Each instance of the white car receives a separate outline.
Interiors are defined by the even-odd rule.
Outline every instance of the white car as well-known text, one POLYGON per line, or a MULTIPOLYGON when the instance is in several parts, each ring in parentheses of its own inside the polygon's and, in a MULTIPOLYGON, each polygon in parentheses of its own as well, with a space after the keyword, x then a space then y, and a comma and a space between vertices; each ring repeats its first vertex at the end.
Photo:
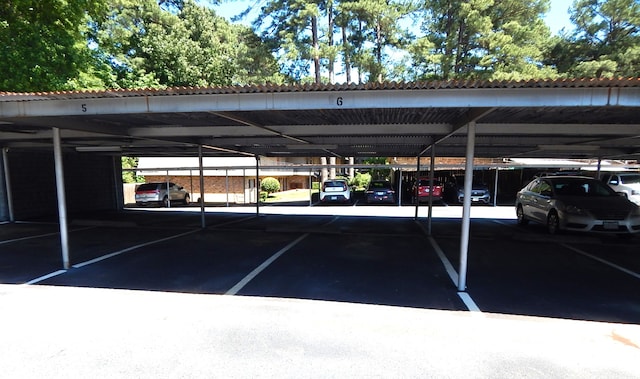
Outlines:
POLYGON ((518 224, 524 225, 531 221, 546 224, 549 233, 554 234, 564 230, 621 234, 627 234, 640 233, 640 207, 614 191, 604 183, 594 178, 575 176, 548 176, 535 179, 517 193, 516 212, 518 224))
POLYGON ((190 197, 188 192, 183 187, 171 182, 156 182, 154 183, 144 183, 137 187, 135 193, 135 200, 137 205, 141 205, 153 203, 161 205, 165 207, 170 207, 173 202, 180 202, 186 205, 190 203, 190 197))
POLYGON ((603 176, 602 180, 610 186, 615 191, 619 193, 624 193, 630 201, 640 205, 640 173, 629 172, 627 173, 610 173, 603 176))
POLYGON ((335 202, 342 203, 349 203, 351 200, 351 190, 346 180, 338 179, 331 179, 333 180, 328 180, 323 183, 320 192, 320 201, 323 203, 335 202))

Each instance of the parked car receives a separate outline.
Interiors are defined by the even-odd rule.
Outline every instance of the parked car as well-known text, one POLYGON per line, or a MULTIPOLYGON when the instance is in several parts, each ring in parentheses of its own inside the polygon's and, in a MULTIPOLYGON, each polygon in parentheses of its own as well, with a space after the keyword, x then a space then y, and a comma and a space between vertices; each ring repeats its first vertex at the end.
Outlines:
POLYGON ((395 203, 395 192, 392 185, 390 181, 386 180, 374 180, 370 182, 368 187, 366 191, 366 199, 367 203, 395 203))
MULTIPOLYGON (((445 186, 445 193, 448 200, 459 203, 463 203, 464 199, 464 176, 452 176, 445 186)), ((487 185, 481 181, 473 177, 471 195, 471 203, 478 203, 489 204, 491 200, 491 196, 490 191, 487 185)))
POLYGON ((153 204, 157 204, 169 207, 171 202, 177 201, 187 205, 190 201, 190 195, 183 187, 171 182, 154 182, 150 183, 144 183, 137 187, 135 193, 135 200, 137 205, 153 204))
POLYGON ((339 179, 335 179, 333 180, 328 180, 323 183, 320 192, 320 201, 324 203, 334 202, 347 203, 351 201, 351 190, 346 180, 339 179))
POLYGON ((429 178, 419 178, 417 182, 414 185, 412 191, 412 196, 415 200, 416 192, 416 184, 417 186, 417 194, 419 202, 426 202, 429 198, 430 192, 432 192, 432 197, 433 201, 438 201, 442 199, 443 193, 443 187, 441 182, 434 180, 433 191, 431 191, 429 178))
POLYGON ((515 206, 518 224, 524 225, 531 221, 545 224, 549 233, 554 234, 564 230, 626 234, 636 233, 640 232, 640 207, 616 192, 601 181, 590 177, 572 176, 549 176, 535 179, 518 192, 515 206))
POLYGON ((624 193, 629 200, 640 205, 640 173, 636 172, 628 172, 624 173, 611 173, 605 174, 601 179, 606 183, 615 191, 619 193, 624 193))

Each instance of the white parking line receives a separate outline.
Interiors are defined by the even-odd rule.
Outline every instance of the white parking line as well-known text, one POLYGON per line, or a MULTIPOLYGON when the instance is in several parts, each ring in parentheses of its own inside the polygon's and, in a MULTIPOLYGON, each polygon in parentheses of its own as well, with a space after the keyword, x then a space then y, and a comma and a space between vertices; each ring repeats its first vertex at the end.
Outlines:
POLYGON ((112 253, 104 255, 100 257, 87 261, 77 264, 71 266, 74 268, 80 268, 112 257, 143 247, 173 239, 201 231, 201 229, 197 229, 164 238, 140 244, 112 253))
POLYGON ((233 224, 242 222, 247 220, 252 219, 256 217, 257 216, 254 215, 246 217, 236 220, 233 220, 219 224, 209 226, 209 228, 216 228, 224 226, 232 225, 233 224))
POLYGON ((478 316, 482 315, 482 312, 467 292, 458 292, 458 295, 461 299, 468 309, 474 316, 478 316))
MULTIPOLYGON (((53 233, 48 233, 39 235, 24 237, 9 240, 1 241, 0 240, 0 245, 5 244, 21 241, 40 238, 50 236, 57 235, 60 233, 58 232, 51 232, 53 233)), ((73 232, 85 230, 93 228, 96 228, 93 226, 89 227, 88 227, 77 229, 71 230, 68 232, 73 232)))
POLYGON ((429 236, 428 238, 433 248, 438 256, 442 262, 448 274, 454 285, 454 286, 458 286, 458 274, 446 256, 433 237, 429 236))
POLYGON ((53 277, 60 275, 67 272, 66 270, 59 270, 54 272, 53 272, 43 276, 37 278, 27 282, 22 285, 32 285, 50 278, 53 277))
POLYGON ((260 265, 224 294, 229 295, 235 295, 254 278, 265 269, 278 258, 287 251, 300 242, 310 234, 306 233, 284 247, 269 258, 260 265))
POLYGON ((575 252, 582 255, 602 263, 632 276, 636 278, 640 279, 640 274, 633 271, 627 269, 611 262, 588 253, 567 244, 562 244, 560 245, 575 252))

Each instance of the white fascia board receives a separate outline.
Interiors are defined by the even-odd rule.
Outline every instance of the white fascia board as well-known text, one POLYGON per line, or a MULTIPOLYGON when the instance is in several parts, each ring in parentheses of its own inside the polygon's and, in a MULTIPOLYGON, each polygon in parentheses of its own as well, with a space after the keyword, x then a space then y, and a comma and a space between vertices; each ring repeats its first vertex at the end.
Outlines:
POLYGON ((528 135, 532 134, 555 135, 576 135, 576 131, 580 136, 589 135, 618 135, 622 136, 629 135, 640 135, 640 124, 531 124, 527 123, 517 124, 512 123, 496 124, 488 124, 477 123, 476 135, 528 135))
POLYGON ((267 93, 157 96, 29 101, 0 103, 0 118, 58 116, 87 116, 105 114, 242 111, 282 110, 345 109, 405 108, 514 107, 588 107, 611 106, 640 107, 640 88, 614 88, 598 87, 596 88, 516 88, 412 90, 369 90, 267 93))

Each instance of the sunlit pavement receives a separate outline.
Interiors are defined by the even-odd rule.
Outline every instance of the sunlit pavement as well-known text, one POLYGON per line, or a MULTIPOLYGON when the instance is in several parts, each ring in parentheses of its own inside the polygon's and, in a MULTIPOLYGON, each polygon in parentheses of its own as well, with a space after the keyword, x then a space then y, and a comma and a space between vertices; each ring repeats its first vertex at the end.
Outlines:
POLYGON ((0 367, 0 377, 13 378, 209 378, 218 377, 249 378, 405 377, 462 378, 637 378, 640 353, 640 326, 485 314, 478 316, 473 313, 303 300, 65 287, 0 285, 0 367))
MULTIPOLYGON (((293 215, 297 214, 312 215, 368 216, 391 217, 416 217, 416 207, 391 205, 377 206, 345 206, 341 205, 331 206, 295 206, 263 205, 257 208, 255 206, 205 207, 205 213, 223 213, 274 214, 293 215)), ((471 209, 471 218, 516 219, 514 206, 498 206, 474 205, 471 209)), ((447 206, 437 205, 432 208, 432 218, 462 218, 463 206, 447 206)), ((200 208, 194 207, 187 208, 143 208, 149 211, 161 212, 176 211, 200 212, 200 208)), ((418 218, 428 218, 428 206, 422 204, 418 209, 418 218)))

